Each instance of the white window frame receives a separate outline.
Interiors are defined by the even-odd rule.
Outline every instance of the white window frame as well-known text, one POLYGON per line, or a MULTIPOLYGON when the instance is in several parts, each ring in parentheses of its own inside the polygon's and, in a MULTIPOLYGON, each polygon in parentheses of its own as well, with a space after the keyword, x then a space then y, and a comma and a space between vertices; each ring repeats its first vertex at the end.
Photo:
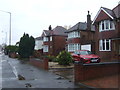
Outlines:
POLYGON ((104 20, 100 22, 99 25, 99 32, 112 30, 115 30, 115 26, 113 21, 108 20, 104 20), (108 28, 107 29, 106 24, 108 24, 108 28), (109 26, 113 25, 112 26, 112 27, 109 26), (103 27, 102 26, 104 26, 104 30, 103 27))
POLYGON ((45 42, 48 41, 48 37, 43 37, 43 41, 45 42))
POLYGON ((99 51, 111 51, 111 40, 107 39, 103 39, 103 40, 99 40, 99 51), (108 40, 109 46, 109 50, 107 50, 107 45, 106 47, 107 42, 108 40), (103 49, 103 42, 104 44, 104 48, 106 49, 103 49), (104 42, 102 41, 104 40, 104 42))
POLYGON ((50 36, 50 41, 52 41, 52 36, 50 36))
POLYGON ((80 37, 80 32, 78 31, 72 31, 74 32, 69 32, 68 34, 68 38, 75 38, 80 37))
POLYGON ((48 52, 49 46, 48 45, 44 45, 43 48, 43 52, 48 52))
POLYGON ((80 44, 76 43, 71 43, 73 44, 68 44, 68 52, 73 52, 77 50, 80 50, 80 44))

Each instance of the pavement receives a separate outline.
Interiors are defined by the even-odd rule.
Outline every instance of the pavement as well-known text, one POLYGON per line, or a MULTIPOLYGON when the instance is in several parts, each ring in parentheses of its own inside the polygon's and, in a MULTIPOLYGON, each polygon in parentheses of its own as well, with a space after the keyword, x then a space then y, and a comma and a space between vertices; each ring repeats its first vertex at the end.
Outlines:
MULTIPOLYGON (((80 87, 66 79, 65 78, 58 75, 55 75, 55 74, 48 71, 42 70, 44 69, 39 69, 35 67, 25 63, 21 63, 19 60, 13 59, 10 58, 4 55, 1 55, 0 58, 0 66, 2 63, 2 88, 69 88, 67 89, 72 88, 80 88, 80 87), (18 78, 19 75, 23 77, 24 78, 23 80, 19 80, 18 78)), ((1 81, 1 77, 0 79, 1 81)))
MULTIPOLYGON (((116 75, 105 76, 98 78, 88 80, 84 81, 82 81, 78 84, 86 87, 95 88, 113 88, 113 89, 117 88, 115 89, 119 88, 120 90, 120 74, 114 74, 116 75)), ((72 63, 70 66, 62 66, 57 64, 59 63, 55 62, 49 62, 50 70, 50 71, 54 72, 54 73, 62 76, 74 82, 74 68, 73 70, 74 66, 72 63)))

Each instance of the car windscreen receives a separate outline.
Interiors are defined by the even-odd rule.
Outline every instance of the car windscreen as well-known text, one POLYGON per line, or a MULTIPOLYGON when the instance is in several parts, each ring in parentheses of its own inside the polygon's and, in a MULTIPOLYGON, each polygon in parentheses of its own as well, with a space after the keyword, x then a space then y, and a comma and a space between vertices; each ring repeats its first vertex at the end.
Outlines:
POLYGON ((76 51, 75 54, 86 55, 92 54, 92 52, 88 51, 76 51))

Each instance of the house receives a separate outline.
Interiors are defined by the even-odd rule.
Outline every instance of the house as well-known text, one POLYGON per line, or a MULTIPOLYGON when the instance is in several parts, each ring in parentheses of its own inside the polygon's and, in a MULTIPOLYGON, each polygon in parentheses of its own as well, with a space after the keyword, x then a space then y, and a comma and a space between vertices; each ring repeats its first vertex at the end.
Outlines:
POLYGON ((61 26, 58 26, 53 29, 52 29, 50 25, 49 30, 44 30, 42 34, 43 40, 43 53, 46 55, 54 55, 55 56, 59 54, 59 52, 65 50, 65 46, 66 42, 67 33, 65 33, 66 31, 66 29, 61 26))
POLYGON ((94 38, 95 30, 94 26, 90 23, 92 23, 91 19, 91 15, 89 14, 89 10, 88 12, 87 19, 87 23, 85 22, 79 22, 75 25, 69 29, 68 30, 66 33, 68 33, 67 44, 68 53, 69 52, 74 52, 76 50, 84 50, 82 49, 86 50, 89 50, 95 52, 95 47, 94 49, 95 45, 94 38))
POLYGON ((95 46, 96 54, 97 54, 101 57, 103 61, 109 61, 120 60, 120 4, 119 4, 114 8, 112 10, 104 7, 101 7, 93 21, 93 23, 95 26, 95 42, 96 42, 95 44, 96 48, 95 46))
POLYGON ((43 45, 42 47, 43 43, 43 41, 42 37, 39 37, 35 38, 35 50, 39 50, 43 49, 43 45))

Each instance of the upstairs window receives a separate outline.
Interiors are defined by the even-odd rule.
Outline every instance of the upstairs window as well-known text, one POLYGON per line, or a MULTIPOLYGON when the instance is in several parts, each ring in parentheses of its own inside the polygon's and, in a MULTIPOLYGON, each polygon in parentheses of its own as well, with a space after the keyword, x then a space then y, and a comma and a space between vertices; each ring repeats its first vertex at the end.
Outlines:
POLYGON ((114 22, 109 20, 103 20, 105 21, 101 21, 99 24, 99 29, 100 33, 102 31, 114 30, 115 29, 114 22))
POLYGON ((44 37, 43 39, 44 43, 46 41, 48 41, 48 37, 44 37))
POLYGON ((111 45, 111 40, 109 40, 103 39, 105 40, 100 40, 99 43, 99 47, 100 51, 110 51, 111 50, 111 46, 110 43, 111 45))
POLYGON ((52 36, 50 36, 50 41, 52 41, 52 36))
POLYGON ((80 32, 76 31, 68 33, 68 38, 73 38, 80 37, 80 32))

